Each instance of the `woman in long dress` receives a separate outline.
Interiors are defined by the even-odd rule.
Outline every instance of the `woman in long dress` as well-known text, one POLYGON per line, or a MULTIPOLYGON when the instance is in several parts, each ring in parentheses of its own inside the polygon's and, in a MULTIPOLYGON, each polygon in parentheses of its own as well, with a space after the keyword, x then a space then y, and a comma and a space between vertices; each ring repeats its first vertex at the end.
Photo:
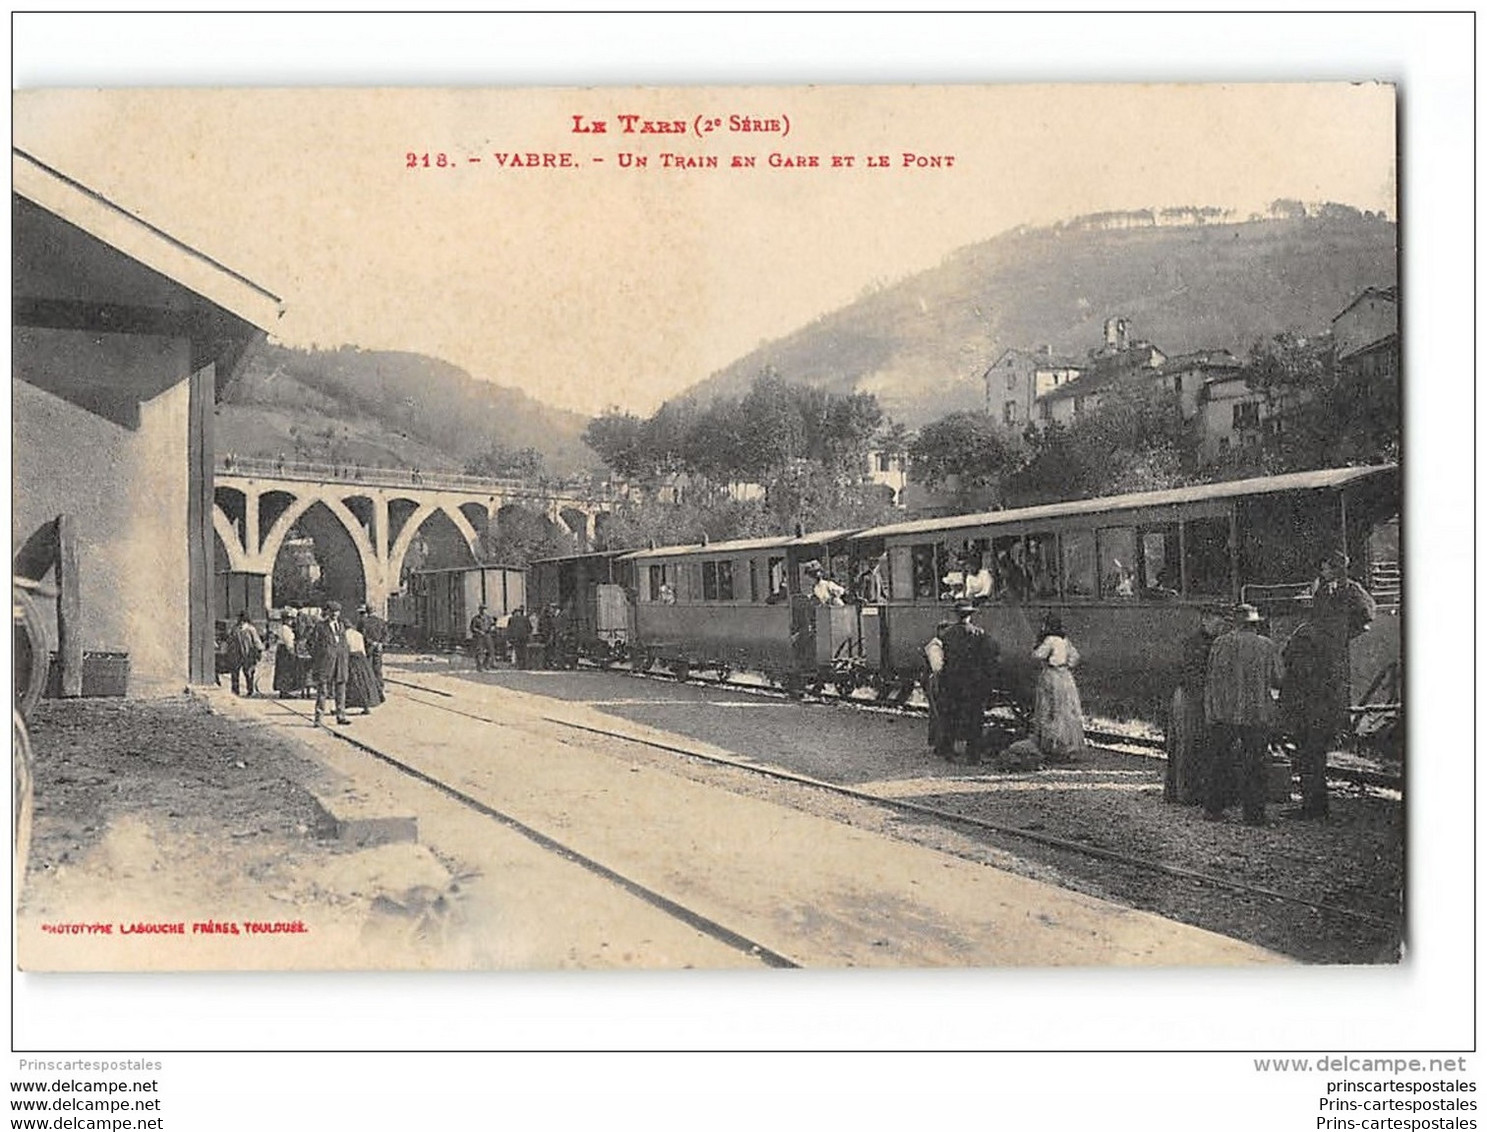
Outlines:
POLYGON ((363 714, 370 714, 370 709, 383 703, 384 697, 366 651, 365 638, 359 630, 348 627, 345 632, 349 653, 349 664, 346 693, 347 708, 361 708, 363 714))
POLYGON ((278 697, 292 696, 300 692, 304 684, 303 669, 296 651, 296 637, 291 618, 293 611, 286 608, 276 631, 277 641, 273 665, 273 690, 278 697))
POLYGON ((1079 662, 1079 652, 1065 635, 1060 618, 1050 613, 1044 620, 1039 642, 1032 656, 1041 663, 1036 685, 1036 696, 1032 736, 1047 762, 1068 761, 1084 750, 1084 737, 1082 703, 1071 671, 1079 662))

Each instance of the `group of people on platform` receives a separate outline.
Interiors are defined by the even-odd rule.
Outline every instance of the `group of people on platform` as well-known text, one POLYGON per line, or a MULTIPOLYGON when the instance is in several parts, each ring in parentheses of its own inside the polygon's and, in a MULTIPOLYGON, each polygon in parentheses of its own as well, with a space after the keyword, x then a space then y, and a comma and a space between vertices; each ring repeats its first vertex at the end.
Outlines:
MULTIPOLYGON (((936 634, 925 647, 925 673, 922 681, 929 707, 929 741, 937 753, 950 761, 978 765, 985 759, 984 712, 996 683, 1001 650, 998 642, 972 620, 977 606, 968 599, 956 603, 956 621, 940 621, 936 634)), ((1072 671, 1080 662, 1079 652, 1065 632, 1060 616, 1050 612, 1043 620, 1032 656, 1038 667, 1030 740, 1042 762, 1068 762, 1084 749, 1083 707, 1072 671)))
POLYGON ((1371 595, 1347 574, 1348 556, 1337 550, 1321 560, 1318 577, 1305 596, 1308 616, 1283 645, 1261 632, 1263 617, 1251 604, 1235 607, 1231 626, 1220 607, 1205 608, 1199 629, 1185 642, 1180 685, 1174 693, 1168 731, 1168 762, 1164 795, 1169 802, 1202 805, 1208 818, 1219 821, 1227 807, 1239 802, 1245 823, 1265 823, 1270 741, 1281 730, 1294 741, 1302 795, 1298 817, 1317 820, 1327 816, 1326 755, 1336 737, 1348 727, 1351 698, 1350 641, 1369 627, 1377 611, 1371 595))
POLYGON ((507 616, 492 617, 484 605, 480 606, 469 622, 471 655, 478 672, 495 667, 498 659, 512 663, 519 669, 570 667, 576 662, 575 644, 572 639, 570 613, 555 603, 549 603, 534 614, 519 605, 507 616))
MULTIPOLYGON (((315 723, 320 723, 329 700, 339 724, 350 724, 348 709, 360 709, 364 715, 385 701, 383 655, 388 637, 388 623, 365 605, 359 607, 355 623, 345 619, 340 601, 327 601, 323 608, 287 604, 269 630, 274 643, 272 688, 277 697, 315 697, 315 723)), ((239 624, 253 628, 246 612, 239 615, 239 624)), ((256 685, 250 678, 248 695, 256 694, 256 685)), ((238 691, 238 682, 234 677, 233 690, 238 691)))
MULTIPOLYGON (((1335 551, 1321 561, 1318 577, 1303 597, 1308 616, 1282 645, 1261 631, 1265 619, 1254 605, 1204 607, 1198 629, 1184 642, 1180 682, 1174 694, 1167 733, 1168 757, 1164 794, 1168 801, 1203 805, 1207 818, 1221 820, 1226 809, 1239 803, 1246 824, 1265 823, 1271 741, 1282 730, 1294 741, 1303 797, 1297 816, 1318 819, 1327 816, 1326 753, 1347 723, 1351 697, 1349 642, 1372 623, 1376 606, 1365 588, 1347 576, 1348 557, 1335 551)), ((983 715, 996 683, 1001 650, 997 641, 972 621, 977 605, 965 598, 956 604, 956 619, 941 621, 924 650, 923 686, 929 706, 929 743, 948 761, 980 764, 986 758, 983 715)), ((1019 758, 1031 755, 1035 765, 1073 760, 1085 748, 1083 710, 1074 674, 1081 657, 1056 613, 1044 617, 1031 658, 1038 665, 1030 736, 1007 749, 1019 758)))

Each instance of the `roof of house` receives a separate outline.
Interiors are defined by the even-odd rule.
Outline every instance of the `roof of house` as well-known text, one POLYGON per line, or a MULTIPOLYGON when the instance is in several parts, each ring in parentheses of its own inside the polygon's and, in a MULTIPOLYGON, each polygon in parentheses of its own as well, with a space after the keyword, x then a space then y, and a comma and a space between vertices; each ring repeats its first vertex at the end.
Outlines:
POLYGON ((1213 350, 1192 352, 1170 357, 1158 368, 1163 372, 1175 372, 1196 369, 1240 369, 1245 364, 1238 358, 1227 350, 1217 349, 1213 350))
POLYGON ((13 147, 13 193, 260 329, 271 328, 283 313, 283 300, 251 280, 127 210, 87 186, 71 178, 20 149, 13 147))
POLYGON ((1041 394, 1036 400, 1049 401, 1084 396, 1101 390, 1141 371, 1156 373, 1162 364, 1154 361, 1161 353, 1155 346, 1142 341, 1118 353, 1095 357, 1080 376, 1041 394))
POLYGON ((1398 293, 1398 284, 1383 288, 1367 287, 1356 296, 1336 315, 1330 320, 1334 323, 1345 315, 1357 305, 1366 298, 1373 297, 1392 303, 1397 303, 1398 293))
POLYGON ((1030 349, 1014 347, 1004 350, 986 371, 987 375, 997 369, 1006 358, 1011 357, 1026 358, 1034 362, 1036 367, 1055 369, 1083 369, 1089 365, 1086 360, 1066 355, 1060 355, 1038 349, 1030 349))

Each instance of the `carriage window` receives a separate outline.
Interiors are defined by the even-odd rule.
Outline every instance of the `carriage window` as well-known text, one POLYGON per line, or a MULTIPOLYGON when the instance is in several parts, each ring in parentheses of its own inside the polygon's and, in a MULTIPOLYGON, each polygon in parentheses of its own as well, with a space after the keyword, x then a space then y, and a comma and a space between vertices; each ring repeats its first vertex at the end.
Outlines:
POLYGON ((1031 580, 1023 537, 1019 535, 994 539, 992 543, 996 591, 997 596, 1020 600, 1026 598, 1030 592, 1031 580))
POLYGON ((1065 531, 1062 538, 1064 595, 1068 598, 1092 598, 1097 594, 1096 575, 1095 537, 1092 530, 1065 531))
POLYGON ((889 575, 889 586, 890 594, 901 598, 906 597, 912 598, 915 594, 913 565, 910 548, 903 546, 895 546, 888 549, 889 575))
POLYGON ((922 544, 911 547, 911 554, 913 585, 913 594, 916 599, 926 599, 933 600, 938 597, 940 575, 936 569, 936 547, 931 544, 922 544))
POLYGON ((962 540, 947 547, 941 574, 942 597, 950 599, 989 599, 994 596, 995 588, 989 541, 982 538, 962 540))
POLYGON ((767 600, 771 602, 785 601, 789 596, 785 558, 781 557, 769 557, 767 565, 767 569, 769 593, 767 600))
POLYGON ((1226 517, 1188 520, 1184 525, 1188 595, 1228 598, 1232 593, 1230 533, 1230 520, 1226 517))
POLYGON ((718 581, 719 563, 710 561, 702 563, 702 600, 713 601, 718 600, 719 594, 718 581))
POLYGON ((649 573, 648 601, 657 602, 661 601, 661 589, 664 582, 664 567, 656 565, 650 565, 649 573))
POLYGON ((1160 526, 1140 528, 1141 567, 1141 593, 1143 597, 1165 599, 1179 597, 1181 581, 1178 532, 1176 524, 1165 524, 1160 526))
POLYGON ((724 559, 716 564, 716 580, 717 600, 730 601, 734 600, 733 571, 733 561, 724 559))
POLYGON ((748 563, 749 569, 749 585, 750 601, 757 604, 760 600, 758 564, 758 559, 749 559, 748 563))
POLYGON ((1101 528, 1098 532, 1098 556, 1101 596, 1106 599, 1131 600, 1136 597, 1137 584, 1136 567, 1136 531, 1129 527, 1101 528))
POLYGON ((1029 534, 1026 539, 1026 565, 1029 572, 1029 596, 1036 599, 1057 599, 1059 595, 1058 566, 1058 536, 1052 532, 1038 532, 1029 534))

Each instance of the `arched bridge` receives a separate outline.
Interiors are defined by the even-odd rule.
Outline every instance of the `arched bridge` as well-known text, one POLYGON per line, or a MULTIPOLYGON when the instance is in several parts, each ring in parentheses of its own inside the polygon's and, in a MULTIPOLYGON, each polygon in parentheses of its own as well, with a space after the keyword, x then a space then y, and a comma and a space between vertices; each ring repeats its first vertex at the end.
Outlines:
POLYGON ((596 517, 611 507, 607 485, 571 484, 536 485, 517 480, 489 479, 445 473, 222 456, 216 461, 214 528, 225 550, 230 571, 264 576, 266 604, 273 605, 272 582, 275 562, 291 530, 310 508, 321 503, 344 528, 359 556, 368 605, 385 611, 387 596, 398 589, 404 561, 421 528, 438 514, 450 521, 477 560, 481 531, 506 507, 516 505, 538 513, 577 539, 585 550, 594 545, 596 517))

